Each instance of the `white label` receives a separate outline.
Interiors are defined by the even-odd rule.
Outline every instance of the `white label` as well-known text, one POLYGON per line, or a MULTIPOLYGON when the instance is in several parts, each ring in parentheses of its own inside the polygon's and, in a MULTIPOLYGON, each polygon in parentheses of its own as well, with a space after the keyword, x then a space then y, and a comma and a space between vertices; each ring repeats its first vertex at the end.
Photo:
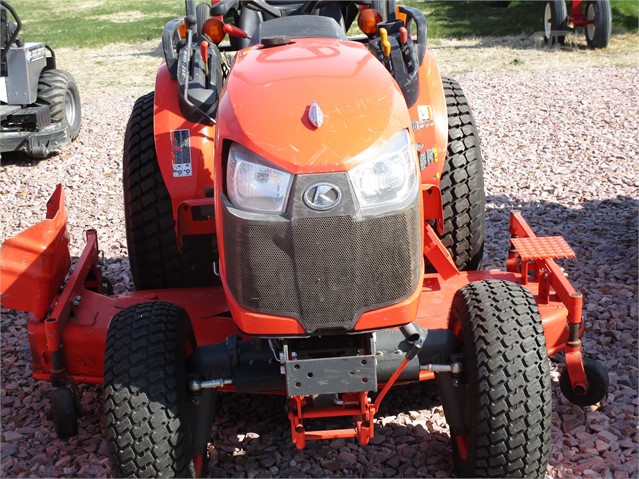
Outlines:
POLYGON ((173 177, 188 177, 193 175, 190 144, 190 133, 188 129, 184 129, 180 130, 173 130, 170 132, 172 147, 173 177))

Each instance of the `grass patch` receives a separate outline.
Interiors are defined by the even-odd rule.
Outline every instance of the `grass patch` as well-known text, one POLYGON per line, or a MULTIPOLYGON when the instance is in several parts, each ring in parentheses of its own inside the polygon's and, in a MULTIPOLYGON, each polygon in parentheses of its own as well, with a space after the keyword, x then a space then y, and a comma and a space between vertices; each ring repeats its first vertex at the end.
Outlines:
MULTIPOLYGON (((184 2, 180 0, 138 0, 134 2, 122 0, 21 0, 13 3, 23 21, 22 38, 29 41, 43 41, 55 47, 96 47, 119 42, 133 43, 161 38, 161 33, 165 23, 171 19, 184 14, 184 2)), ((459 38, 516 35, 529 35, 542 30, 542 21, 545 1, 509 1, 507 7, 499 7, 495 1, 408 1, 402 2, 417 7, 427 14, 430 38, 459 38)), ((613 33, 637 32, 639 20, 639 3, 635 0, 612 0, 613 33)))
POLYGON ((183 14, 184 4, 178 0, 137 0, 133 2, 122 0, 83 1, 77 0, 22 0, 13 4, 23 23, 23 28, 20 37, 28 41, 43 41, 54 47, 92 47, 121 42, 132 43, 161 38, 163 28, 167 21, 183 14))
MULTIPOLYGON (((542 1, 515 1, 507 2, 485 1, 438 1, 432 2, 410 1, 405 3, 421 8, 426 14, 429 22, 428 36, 432 38, 460 38, 494 36, 527 35, 543 31, 543 15, 546 2, 542 1)), ((613 0, 611 4, 613 25, 613 33, 634 33, 638 32, 639 14, 639 3, 635 0, 613 0)), ((569 9, 571 2, 566 2, 569 9)))

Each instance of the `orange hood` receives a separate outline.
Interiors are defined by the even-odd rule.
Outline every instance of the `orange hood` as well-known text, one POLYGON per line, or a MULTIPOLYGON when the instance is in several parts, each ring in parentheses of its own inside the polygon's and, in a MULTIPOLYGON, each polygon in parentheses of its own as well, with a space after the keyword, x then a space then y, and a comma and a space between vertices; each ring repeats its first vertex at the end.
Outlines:
POLYGON ((355 165, 352 158, 377 142, 383 142, 403 128, 410 128, 410 119, 405 101, 396 83, 387 70, 361 43, 331 39, 295 39, 289 45, 269 48, 255 47, 238 52, 219 105, 218 114, 218 133, 220 139, 230 139, 240 143, 282 168, 294 174, 348 171, 355 165), (308 118, 309 107, 314 100, 323 112, 324 120, 320 128, 313 127, 308 118))

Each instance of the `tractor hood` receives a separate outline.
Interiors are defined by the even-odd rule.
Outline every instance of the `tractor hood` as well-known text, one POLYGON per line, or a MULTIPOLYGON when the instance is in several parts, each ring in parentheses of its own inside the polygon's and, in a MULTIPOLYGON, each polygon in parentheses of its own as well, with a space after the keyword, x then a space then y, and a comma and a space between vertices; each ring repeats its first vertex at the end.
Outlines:
POLYGON ((384 66, 359 43, 329 39, 295 39, 288 45, 269 48, 258 46, 240 51, 237 55, 219 105, 217 121, 219 139, 238 142, 283 169, 295 174, 346 171, 357 165, 351 159, 374 144, 383 142, 402 129, 410 129, 410 119, 405 101, 396 83, 384 66), (312 113, 324 118, 316 127, 311 119, 312 113))

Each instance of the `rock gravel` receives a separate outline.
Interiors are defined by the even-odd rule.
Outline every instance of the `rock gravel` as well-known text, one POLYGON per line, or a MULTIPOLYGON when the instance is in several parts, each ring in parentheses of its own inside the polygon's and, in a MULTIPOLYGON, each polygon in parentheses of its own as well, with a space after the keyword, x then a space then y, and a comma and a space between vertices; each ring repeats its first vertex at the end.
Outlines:
MULTIPOLYGON (((474 109, 483 147, 487 196, 487 232, 485 267, 503 268, 508 245, 508 211, 520 209, 538 234, 563 235, 574 248, 578 259, 561 262, 576 288, 585 294, 586 353, 603 361, 610 374, 609 397, 598 405, 584 409, 572 405, 559 394, 558 379, 563 357, 552 359, 553 419, 549 477, 627 478, 638 477, 638 422, 637 217, 639 202, 639 68, 604 67, 565 70, 472 72, 457 75, 474 109)), ((435 389, 430 383, 393 389, 381 407, 373 443, 365 448, 345 439, 309 443, 307 449, 299 452, 290 442, 290 431, 282 397, 222 396, 211 442, 210 477, 450 477, 453 473, 448 431, 435 389)), ((84 243, 84 229, 96 227, 106 263, 106 273, 120 293, 132 288, 128 266, 120 181, 123 132, 138 90, 112 88, 109 95, 88 94, 83 97, 83 126, 79 139, 45 160, 36 161, 20 156, 4 155, 0 172, 2 240, 44 218, 46 200, 57 183, 65 183, 72 255, 78 255, 84 243)), ((56 438, 49 412, 50 385, 31 379, 31 361, 26 332, 27 314, 1 310, 0 469, 1 477, 106 477, 110 475, 106 443, 102 433, 101 387, 81 385, 86 415, 81 418, 79 435, 65 442, 56 438)))

